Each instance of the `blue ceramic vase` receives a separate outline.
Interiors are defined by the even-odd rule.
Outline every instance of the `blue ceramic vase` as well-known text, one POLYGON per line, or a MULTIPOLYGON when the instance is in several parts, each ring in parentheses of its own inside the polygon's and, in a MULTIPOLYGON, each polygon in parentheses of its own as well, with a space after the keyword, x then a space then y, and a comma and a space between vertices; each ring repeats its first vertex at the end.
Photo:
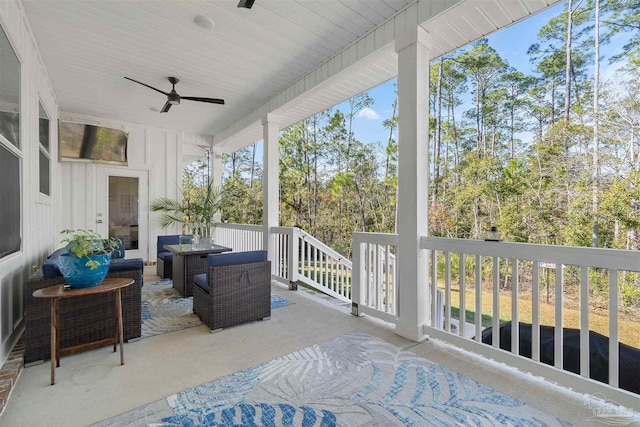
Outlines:
POLYGON ((77 257, 71 254, 67 253, 59 255, 60 267, 61 271, 67 283, 73 288, 83 288, 96 286, 102 282, 106 276, 108 271, 111 259, 111 254, 105 254, 93 255, 86 257, 77 257), (100 264, 93 269, 85 265, 89 260, 96 261, 100 264))

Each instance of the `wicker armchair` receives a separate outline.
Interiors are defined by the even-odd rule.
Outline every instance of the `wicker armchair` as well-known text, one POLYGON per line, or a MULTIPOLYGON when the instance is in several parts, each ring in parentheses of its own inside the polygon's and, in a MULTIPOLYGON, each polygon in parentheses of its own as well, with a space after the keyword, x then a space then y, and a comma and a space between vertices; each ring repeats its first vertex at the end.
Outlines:
POLYGON ((207 273, 194 276, 193 297, 193 310, 212 331, 246 322, 269 318, 271 314, 271 263, 267 259, 267 251, 252 251, 223 254, 214 254, 208 255, 208 269, 207 273))

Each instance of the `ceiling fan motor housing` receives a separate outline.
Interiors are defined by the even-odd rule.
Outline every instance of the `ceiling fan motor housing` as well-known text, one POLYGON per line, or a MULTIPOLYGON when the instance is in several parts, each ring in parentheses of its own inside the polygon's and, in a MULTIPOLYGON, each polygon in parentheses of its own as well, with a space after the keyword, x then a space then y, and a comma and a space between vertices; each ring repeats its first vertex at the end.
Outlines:
POLYGON ((176 90, 172 90, 168 95, 168 102, 171 104, 175 105, 179 105, 180 103, 180 96, 174 91, 176 90))

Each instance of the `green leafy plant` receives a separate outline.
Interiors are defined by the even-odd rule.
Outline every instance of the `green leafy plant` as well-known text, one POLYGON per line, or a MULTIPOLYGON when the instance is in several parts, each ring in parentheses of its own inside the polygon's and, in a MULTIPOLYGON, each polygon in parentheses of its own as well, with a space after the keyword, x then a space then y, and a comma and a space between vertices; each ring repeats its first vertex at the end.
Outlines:
MULTIPOLYGON (((105 239, 99 234, 91 230, 81 229, 66 229, 60 232, 64 236, 61 240, 62 243, 67 243, 66 248, 69 253, 80 258, 88 257, 94 255, 109 254, 119 249, 121 243, 118 239, 112 238, 105 239)), ((99 262, 89 259, 85 265, 93 270, 99 266, 99 262)))
POLYGON ((184 232, 192 232, 204 236, 210 236, 215 228, 214 217, 224 205, 222 194, 223 193, 219 188, 210 184, 204 187, 205 191, 190 197, 186 195, 181 202, 174 199, 164 197, 154 200, 150 206, 150 210, 156 212, 161 212, 159 219, 161 228, 167 228, 177 223, 183 224, 184 232))

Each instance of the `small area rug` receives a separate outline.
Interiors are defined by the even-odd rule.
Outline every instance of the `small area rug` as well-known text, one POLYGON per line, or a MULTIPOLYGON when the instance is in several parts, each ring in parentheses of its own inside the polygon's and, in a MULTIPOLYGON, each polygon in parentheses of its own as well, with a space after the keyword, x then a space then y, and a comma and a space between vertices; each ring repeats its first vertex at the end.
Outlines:
MULTIPOLYGON (((197 315, 193 314, 193 297, 182 297, 172 285, 172 279, 166 279, 143 285, 142 290, 142 338, 145 338, 196 326, 203 324, 197 315)), ((274 309, 293 304, 290 300, 272 293, 271 298, 271 308, 274 309)))
POLYGON ((96 426, 311 426, 459 426, 570 426, 567 423, 469 378, 367 334, 355 331, 202 385, 184 391, 96 424, 96 426))

